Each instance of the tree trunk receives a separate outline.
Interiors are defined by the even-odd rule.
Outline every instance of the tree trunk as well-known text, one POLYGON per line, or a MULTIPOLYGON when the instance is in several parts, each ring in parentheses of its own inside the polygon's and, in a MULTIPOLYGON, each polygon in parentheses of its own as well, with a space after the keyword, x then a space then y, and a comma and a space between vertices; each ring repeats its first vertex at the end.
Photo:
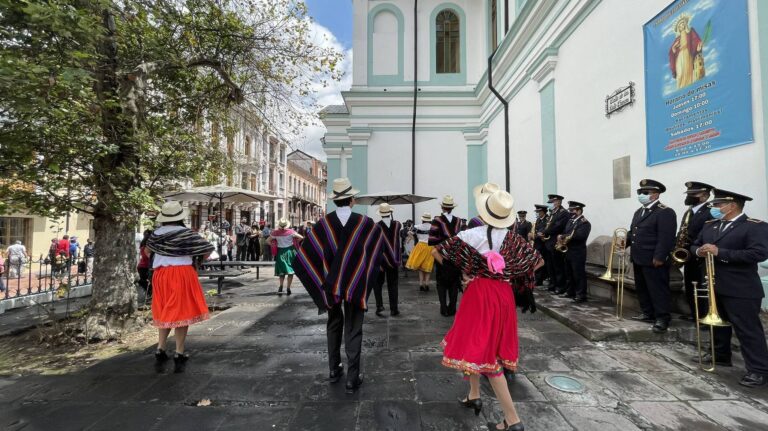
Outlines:
POLYGON ((137 291, 134 283, 136 271, 135 225, 116 221, 106 216, 101 216, 94 220, 96 251, 93 272, 93 293, 91 301, 91 314, 87 322, 88 337, 92 339, 106 339, 115 338, 116 334, 132 324, 135 311, 137 310, 137 291))

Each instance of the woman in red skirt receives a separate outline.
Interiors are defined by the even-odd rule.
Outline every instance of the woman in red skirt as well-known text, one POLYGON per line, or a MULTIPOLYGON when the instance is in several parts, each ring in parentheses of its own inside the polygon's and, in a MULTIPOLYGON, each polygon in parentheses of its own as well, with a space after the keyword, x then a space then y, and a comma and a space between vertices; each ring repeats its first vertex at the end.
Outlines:
POLYGON ((453 325, 443 340, 444 354, 442 362, 444 366, 460 370, 469 376, 470 390, 467 398, 459 401, 464 407, 473 408, 478 416, 483 406, 480 397, 480 374, 487 376, 504 413, 502 424, 488 423, 489 429, 523 431, 524 427, 517 414, 503 372, 505 368, 515 371, 518 359, 518 343, 515 293, 520 293, 521 302, 516 305, 532 305, 532 290, 534 286, 534 271, 544 264, 538 252, 529 245, 528 241, 508 228, 514 223, 516 215, 511 195, 504 191, 476 195, 476 204, 479 215, 487 225, 465 230, 434 249, 433 254, 438 263, 447 260, 459 267, 470 281, 465 291, 453 325))
POLYGON ((214 250, 213 246, 196 232, 184 226, 183 220, 187 217, 187 213, 178 201, 169 201, 164 204, 156 221, 163 225, 154 231, 147 242, 147 247, 154 255, 153 262, 154 274, 152 278, 153 293, 152 300, 153 323, 158 329, 159 340, 155 358, 155 367, 158 372, 163 372, 169 357, 166 352, 166 345, 171 329, 174 329, 176 348, 174 358, 174 373, 182 373, 190 356, 184 354, 186 337, 189 325, 208 319, 209 314, 207 305, 193 260, 197 256, 207 256, 214 250))

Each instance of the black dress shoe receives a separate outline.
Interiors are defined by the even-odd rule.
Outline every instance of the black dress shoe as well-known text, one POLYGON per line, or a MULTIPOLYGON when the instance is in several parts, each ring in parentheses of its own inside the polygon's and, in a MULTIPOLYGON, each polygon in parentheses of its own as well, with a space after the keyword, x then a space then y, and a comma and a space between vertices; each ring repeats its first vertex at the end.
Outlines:
POLYGON ((155 354, 155 371, 158 373, 163 373, 165 370, 165 363, 170 359, 165 350, 158 349, 155 354))
POLYGON ((652 331, 655 333, 666 333, 669 325, 669 321, 665 320, 658 319, 658 321, 657 319, 652 327, 652 331))
POLYGON ((482 409, 483 404, 481 398, 473 399, 469 399, 468 396, 466 400, 459 399, 458 402, 464 407, 474 409, 475 416, 479 416, 482 409))
POLYGON ((390 311, 390 316, 397 316, 401 313, 396 309, 390 311))
POLYGON ((573 298, 573 302, 576 303, 583 303, 587 302, 587 298, 583 298, 584 297, 580 298, 573 298))
POLYGON ((338 382, 343 375, 344 373, 343 366, 340 365, 329 373, 329 382, 334 383, 338 382))
MULTIPOLYGON (((507 421, 503 419, 503 424, 504 428, 500 430, 512 431, 524 431, 524 427, 522 421, 512 425, 508 425, 507 421)), ((499 430, 499 428, 497 428, 497 424, 492 422, 488 422, 487 425, 489 431, 499 430)))
POLYGON ((694 318, 692 316, 686 315, 682 315, 678 317, 680 320, 689 321, 694 321, 694 318))
POLYGON ((561 298, 568 298, 573 299, 576 297, 575 294, 571 294, 567 292, 557 295, 561 298))
MULTIPOLYGON (((730 358, 715 357, 715 365, 719 366, 728 367, 733 367, 732 362, 730 358)), ((712 360, 711 359, 711 353, 704 353, 701 358, 702 364, 711 364, 712 360)), ((695 363, 699 363, 699 355, 694 355, 696 356, 690 357, 691 361, 695 363)))
POLYGON ((566 294, 567 290, 568 289, 558 289, 554 291, 554 295, 561 295, 566 294))
POLYGON ((632 320, 647 322, 654 322, 655 319, 649 315, 644 313, 637 315, 630 318, 632 320))
POLYGON ((185 354, 180 354, 176 353, 173 358, 174 362, 174 373, 182 373, 185 371, 186 365, 189 359, 189 356, 185 354))
POLYGON ((356 392, 363 383, 363 379, 362 376, 358 376, 354 381, 347 381, 345 385, 345 390, 347 394, 352 394, 356 392))
POLYGON ((375 314, 380 317, 384 317, 383 313, 384 309, 384 307, 377 307, 375 314))
POLYGON ((768 381, 766 378, 766 376, 751 372, 749 372, 740 380, 739 384, 743 386, 754 388, 755 387, 760 387, 765 385, 768 381))

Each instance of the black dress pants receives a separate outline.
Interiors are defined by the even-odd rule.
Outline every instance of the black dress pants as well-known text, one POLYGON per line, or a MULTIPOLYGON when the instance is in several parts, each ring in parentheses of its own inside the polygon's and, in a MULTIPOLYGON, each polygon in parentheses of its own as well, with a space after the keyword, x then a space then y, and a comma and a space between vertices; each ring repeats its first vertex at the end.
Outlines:
POLYGON ((444 315, 446 314, 451 315, 456 313, 458 293, 461 283, 461 271, 450 263, 444 261, 443 265, 435 262, 436 270, 436 285, 438 297, 440 304, 440 312, 444 315))
POLYGON ((345 301, 341 302, 330 309, 328 313, 327 332, 329 367, 332 372, 341 364, 341 355, 340 350, 343 336, 347 361, 347 382, 355 382, 360 373, 360 365, 363 329, 363 322, 365 311, 345 301))
POLYGON ((386 280, 387 286, 390 312, 398 310, 398 267, 392 268, 382 267, 382 269, 379 273, 374 287, 374 291, 377 309, 383 309, 383 292, 382 292, 384 283, 386 280))
POLYGON ((763 327, 759 316, 762 298, 739 298, 716 295, 716 300, 720 316, 732 325, 725 327, 715 327, 714 335, 715 347, 715 355, 718 360, 727 360, 731 358, 731 336, 734 331, 739 340, 743 357, 747 371, 759 374, 768 377, 768 348, 763 327))
POLYGON ((639 265, 633 262, 633 268, 637 295, 643 313, 655 319, 669 321, 670 319, 671 297, 669 282, 669 264, 656 268, 652 266, 639 265))
POLYGON ((582 250, 570 250, 566 253, 567 267, 566 265, 568 285, 566 293, 570 296, 580 299, 586 299, 587 295, 587 283, 585 266, 586 262, 586 249, 582 250))
POLYGON ((563 291, 567 288, 566 275, 566 265, 564 253, 561 253, 552 248, 547 247, 546 249, 549 259, 546 263, 548 268, 550 279, 550 290, 559 290, 563 291))
MULTIPOLYGON (((702 262, 693 255, 690 260, 684 264, 684 284, 686 299, 690 309, 690 315, 692 319, 695 319, 695 314, 694 303, 695 294, 693 283, 696 282, 699 288, 706 287, 701 284, 703 279, 702 274, 702 262)), ((698 299, 699 313, 706 313, 708 306, 708 301, 704 298, 698 299)))
POLYGON ((247 259, 247 250, 248 252, 247 244, 239 245, 238 243, 237 247, 236 256, 236 260, 239 261, 246 261, 247 259))

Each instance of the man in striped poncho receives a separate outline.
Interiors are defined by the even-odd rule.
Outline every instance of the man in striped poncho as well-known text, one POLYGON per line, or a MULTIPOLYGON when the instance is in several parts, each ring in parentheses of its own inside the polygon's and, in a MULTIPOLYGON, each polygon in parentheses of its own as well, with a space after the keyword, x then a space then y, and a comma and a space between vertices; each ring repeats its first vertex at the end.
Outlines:
POLYGON ((338 208, 319 221, 303 241, 297 255, 295 268, 296 274, 310 294, 321 313, 328 311, 327 334, 330 372, 329 379, 332 383, 338 382, 343 374, 340 351, 343 334, 348 365, 346 383, 347 393, 354 393, 362 383, 360 369, 363 317, 367 306, 368 288, 376 282, 381 263, 383 236, 381 228, 368 217, 360 214, 352 213, 351 209, 355 202, 354 197, 359 191, 354 189, 347 178, 335 179, 331 198, 338 208))

